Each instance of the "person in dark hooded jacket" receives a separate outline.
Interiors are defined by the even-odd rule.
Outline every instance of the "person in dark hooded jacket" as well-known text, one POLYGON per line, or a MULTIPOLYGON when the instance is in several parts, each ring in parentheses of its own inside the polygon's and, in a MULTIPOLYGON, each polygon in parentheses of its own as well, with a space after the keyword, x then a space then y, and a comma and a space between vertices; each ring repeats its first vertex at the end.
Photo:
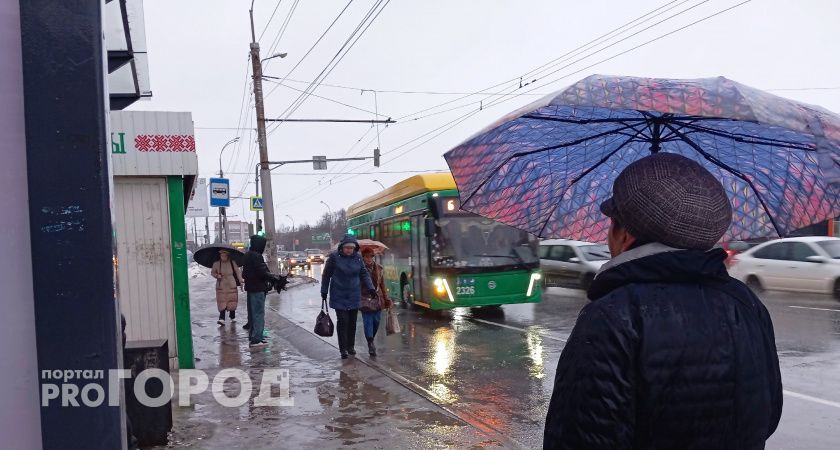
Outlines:
POLYGON ((251 349, 258 349, 268 344, 263 337, 264 329, 264 313, 266 293, 271 290, 271 284, 275 278, 270 272, 263 256, 267 242, 265 238, 259 235, 255 235, 250 237, 250 247, 243 261, 242 276, 247 294, 249 342, 251 349))
POLYGON ((358 312, 361 301, 361 289, 363 285, 372 296, 376 296, 376 289, 366 268, 359 252, 359 245, 355 237, 347 234, 342 240, 336 251, 330 254, 323 268, 321 287, 321 298, 325 300, 329 292, 329 306, 336 311, 337 319, 337 332, 340 352, 342 359, 346 359, 349 355, 356 355, 354 347, 358 312))
POLYGON ((732 210, 722 185, 695 161, 675 154, 657 153, 630 164, 615 181, 612 198, 601 204, 601 210, 611 221, 608 239, 613 259, 603 266, 587 292, 591 302, 583 308, 559 360, 544 433, 544 449, 762 449, 780 421, 782 406, 782 387, 772 321, 763 303, 742 283, 728 276, 724 263, 726 252, 713 248, 730 226, 732 210))

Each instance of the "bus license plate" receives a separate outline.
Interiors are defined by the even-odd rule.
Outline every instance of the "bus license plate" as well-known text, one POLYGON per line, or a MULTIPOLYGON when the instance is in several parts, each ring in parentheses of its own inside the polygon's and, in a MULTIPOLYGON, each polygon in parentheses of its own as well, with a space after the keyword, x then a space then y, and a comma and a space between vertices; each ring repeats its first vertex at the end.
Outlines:
POLYGON ((458 286, 456 289, 456 295, 463 295, 467 296, 471 295, 475 295, 475 286, 458 286))

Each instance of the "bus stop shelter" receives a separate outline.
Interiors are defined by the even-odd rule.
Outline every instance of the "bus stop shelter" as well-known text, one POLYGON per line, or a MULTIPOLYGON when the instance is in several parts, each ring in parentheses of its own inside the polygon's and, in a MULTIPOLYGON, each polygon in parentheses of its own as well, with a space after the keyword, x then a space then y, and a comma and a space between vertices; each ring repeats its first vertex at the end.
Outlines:
POLYGON ((113 205, 119 282, 118 293, 120 308, 126 319, 126 333, 128 341, 168 339, 170 368, 193 368, 193 356, 189 306, 188 271, 185 211, 197 175, 198 165, 191 112, 111 111, 111 157, 113 172, 113 205))

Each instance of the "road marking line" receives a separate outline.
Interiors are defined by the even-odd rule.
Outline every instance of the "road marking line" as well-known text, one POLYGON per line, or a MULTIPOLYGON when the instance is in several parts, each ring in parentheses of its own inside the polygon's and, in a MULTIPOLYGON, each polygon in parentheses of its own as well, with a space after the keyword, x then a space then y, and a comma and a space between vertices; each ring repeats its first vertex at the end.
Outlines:
POLYGON ((789 305, 787 306, 791 308, 802 309, 814 310, 825 311, 836 312, 840 312, 840 309, 833 309, 821 308, 809 307, 797 306, 789 305))
POLYGON ((783 393, 788 396, 820 404, 837 408, 840 408, 840 402, 836 402, 815 397, 786 390, 783 390, 783 393))
MULTIPOLYGON (((477 318, 471 318, 470 320, 509 329, 527 333, 529 330, 522 328, 516 327, 509 325, 477 318)), ((563 342, 567 342, 567 339, 560 338, 546 333, 541 333, 541 336, 547 339, 563 342)))

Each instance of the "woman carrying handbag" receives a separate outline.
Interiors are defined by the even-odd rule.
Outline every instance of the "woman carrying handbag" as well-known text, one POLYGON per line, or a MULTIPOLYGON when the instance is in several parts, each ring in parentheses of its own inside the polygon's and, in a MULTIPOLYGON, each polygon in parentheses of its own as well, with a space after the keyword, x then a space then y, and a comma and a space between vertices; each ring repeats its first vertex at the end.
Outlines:
POLYGON ((382 310, 390 308, 393 303, 388 296, 384 283, 383 268, 374 260, 375 252, 373 248, 369 247, 363 247, 362 251, 362 255, 365 266, 376 289, 376 296, 362 295, 361 307, 364 331, 368 346, 370 356, 374 357, 377 355, 374 340, 380 325, 382 310))
POLYGON ((346 235, 338 247, 336 251, 330 254, 324 266, 321 285, 322 302, 326 300, 329 293, 329 306, 335 310, 337 319, 337 336, 342 360, 351 355, 356 355, 354 347, 357 317, 360 306, 362 289, 365 288, 376 297, 376 290, 365 267, 359 252, 359 243, 352 235, 346 235))

